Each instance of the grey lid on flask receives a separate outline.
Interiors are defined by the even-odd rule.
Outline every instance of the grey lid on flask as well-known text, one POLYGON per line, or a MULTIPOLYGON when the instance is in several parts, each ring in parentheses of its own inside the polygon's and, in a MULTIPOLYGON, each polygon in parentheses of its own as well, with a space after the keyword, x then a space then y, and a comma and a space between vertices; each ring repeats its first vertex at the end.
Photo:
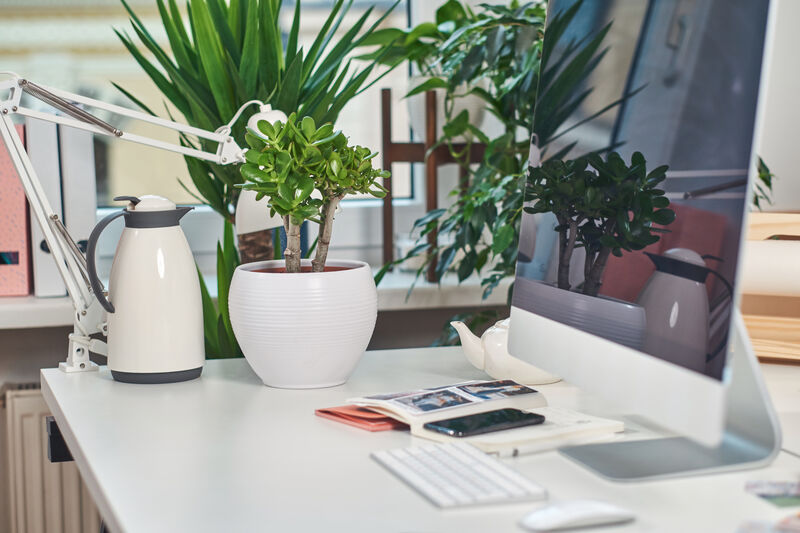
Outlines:
POLYGON ((177 206, 172 202, 162 197, 150 195, 140 197, 128 196, 116 196, 113 201, 128 201, 129 205, 125 210, 125 226, 131 228, 156 228, 178 226, 181 218, 194 208, 187 206, 177 206))

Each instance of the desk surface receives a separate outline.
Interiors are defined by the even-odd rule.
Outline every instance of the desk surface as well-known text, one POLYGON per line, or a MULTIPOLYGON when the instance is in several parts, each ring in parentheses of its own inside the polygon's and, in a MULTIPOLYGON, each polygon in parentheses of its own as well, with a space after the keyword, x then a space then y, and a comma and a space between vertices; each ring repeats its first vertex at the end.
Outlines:
MULTIPOLYGON (((274 389, 263 386, 244 360, 209 361, 200 380, 178 384, 146 386, 115 383, 105 367, 98 373, 66 374, 54 369, 42 370, 43 392, 102 515, 113 532, 329 531, 521 531, 516 522, 538 504, 526 503, 461 510, 440 511, 369 458, 370 451, 407 446, 415 440, 403 431, 371 433, 314 416, 315 408, 342 404, 346 398, 364 394, 432 386, 486 377, 470 367, 457 348, 422 349, 367 352, 348 384, 330 389, 298 391, 274 389)), ((784 451, 767 469, 712 476, 620 485, 600 479, 553 451, 506 461, 550 491, 550 501, 578 498, 599 498, 633 509, 639 514, 636 523, 601 531, 709 531, 734 532, 742 521, 753 519, 776 521, 792 511, 778 508, 742 490, 747 480, 797 480, 800 476, 800 459, 784 451)), ((542 387, 550 403, 607 415, 611 412, 568 385, 561 383, 542 387)), ((777 384, 786 413, 798 410, 800 371, 787 367, 768 367, 766 374, 777 384)))

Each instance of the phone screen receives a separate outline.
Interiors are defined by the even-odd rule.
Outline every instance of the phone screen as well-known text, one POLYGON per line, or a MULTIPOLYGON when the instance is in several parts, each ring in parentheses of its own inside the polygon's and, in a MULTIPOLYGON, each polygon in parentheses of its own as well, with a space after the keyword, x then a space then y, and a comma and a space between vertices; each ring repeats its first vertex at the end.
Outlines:
POLYGON ((525 426, 544 423, 545 417, 541 415, 510 408, 492 411, 427 423, 423 426, 428 429, 456 437, 462 437, 525 426))

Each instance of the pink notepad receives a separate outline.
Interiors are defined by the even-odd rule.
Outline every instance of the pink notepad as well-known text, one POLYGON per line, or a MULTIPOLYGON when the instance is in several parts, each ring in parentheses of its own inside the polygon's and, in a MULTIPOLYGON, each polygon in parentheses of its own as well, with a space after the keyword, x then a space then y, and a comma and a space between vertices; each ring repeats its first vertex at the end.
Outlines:
POLYGON ((390 417, 372 411, 368 409, 350 405, 336 407, 317 409, 315 412, 316 415, 372 432, 408 428, 408 425, 398 421, 390 417))
MULTIPOLYGON (((26 197, 17 172, 13 165, 7 147, 0 142, 0 296, 23 296, 29 294, 31 276, 29 256, 29 241, 28 211, 26 197)), ((24 138, 23 125, 16 125, 20 138, 24 138)))

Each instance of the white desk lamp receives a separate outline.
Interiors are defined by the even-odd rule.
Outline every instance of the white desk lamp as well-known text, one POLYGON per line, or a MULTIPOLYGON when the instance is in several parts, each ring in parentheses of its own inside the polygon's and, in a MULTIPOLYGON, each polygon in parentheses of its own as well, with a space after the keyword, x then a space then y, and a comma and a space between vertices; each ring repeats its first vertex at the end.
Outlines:
MULTIPOLYGON (((270 216, 267 199, 256 200, 257 192, 248 190, 242 190, 237 201, 235 226, 237 235, 245 235, 269 230, 283 225, 283 219, 278 215, 270 216)), ((266 120, 270 122, 280 121, 287 122, 287 115, 281 111, 272 109, 270 105, 257 102, 260 106, 259 112, 253 115, 248 121, 247 127, 257 136, 266 139, 261 133, 257 126, 258 120, 266 120)))
MULTIPOLYGON (((98 367, 89 358, 89 352, 107 355, 106 341, 90 337, 98 333, 107 336, 105 312, 90 286, 85 258, 52 208, 12 120, 13 115, 30 117, 173 152, 222 165, 237 164, 244 161, 244 151, 230 135, 231 128, 246 107, 255 104, 262 105, 262 111, 255 114, 248 124, 264 119, 275 120, 266 112, 261 101, 250 101, 242 105, 229 123, 212 132, 193 127, 71 93, 37 85, 13 73, 1 72, 9 77, 0 82, 0 134, 10 153, 12 162, 19 175, 27 198, 72 300, 74 309, 73 321, 74 329, 70 335, 67 360, 58 366, 65 372, 95 371, 98 367), (217 142, 217 151, 213 153, 122 131, 76 106, 73 102, 152 124, 181 133, 217 142), (20 103, 24 92, 64 112, 67 116, 25 108, 20 103)), ((275 228, 283 223, 266 220, 263 224, 273 224, 275 228)))

